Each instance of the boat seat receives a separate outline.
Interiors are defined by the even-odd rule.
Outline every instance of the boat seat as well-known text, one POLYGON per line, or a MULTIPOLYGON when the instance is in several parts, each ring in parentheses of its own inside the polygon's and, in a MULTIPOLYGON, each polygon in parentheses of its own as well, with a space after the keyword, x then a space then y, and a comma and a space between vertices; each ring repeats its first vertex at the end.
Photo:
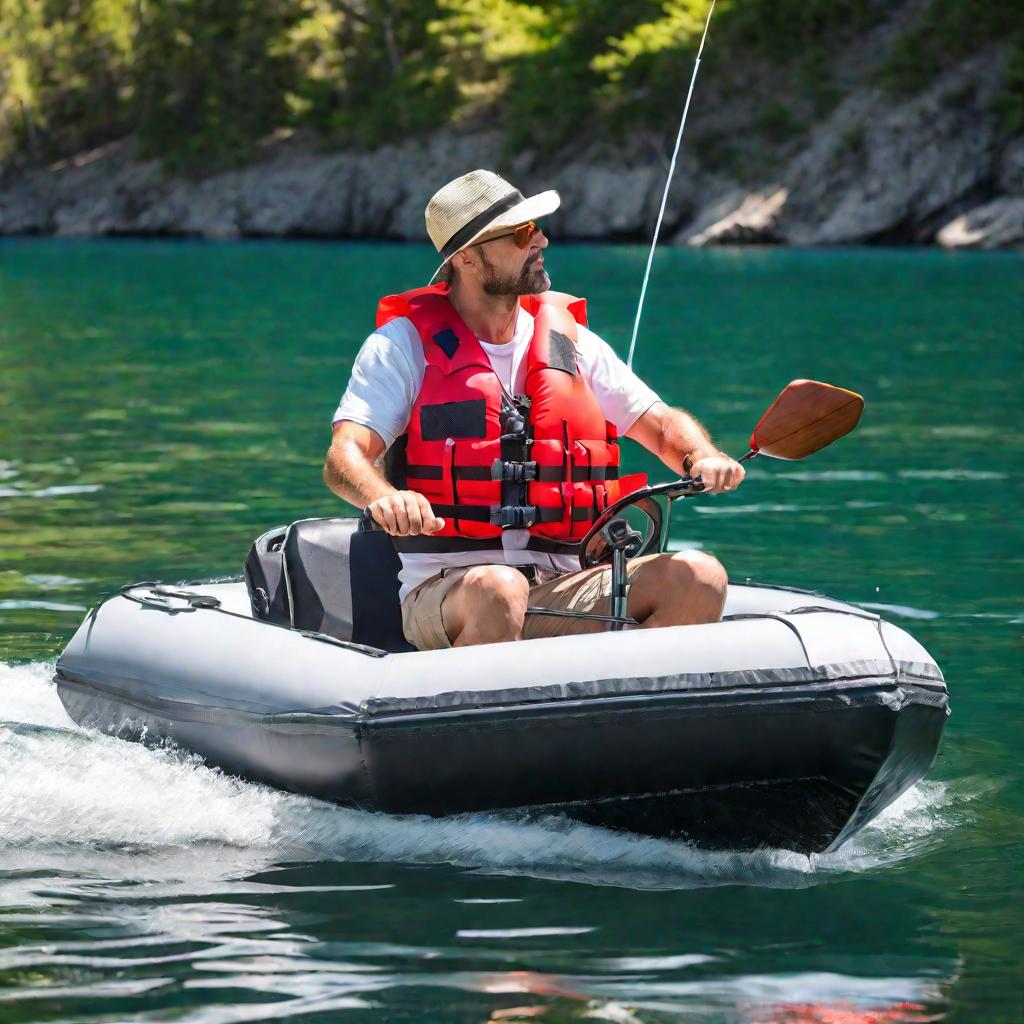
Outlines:
POLYGON ((322 633, 344 641, 363 644, 392 652, 415 650, 404 638, 398 594, 400 561, 388 534, 377 531, 360 534, 356 518, 306 519, 269 531, 256 539, 246 560, 245 575, 254 617, 299 629, 322 633))

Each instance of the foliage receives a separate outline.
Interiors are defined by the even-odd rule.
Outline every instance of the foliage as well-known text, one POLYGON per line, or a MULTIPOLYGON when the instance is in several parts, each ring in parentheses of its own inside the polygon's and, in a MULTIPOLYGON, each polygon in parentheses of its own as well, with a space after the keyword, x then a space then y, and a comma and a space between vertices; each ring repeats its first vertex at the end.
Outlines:
POLYGON ((980 0, 931 0, 913 29, 898 38, 878 75, 883 86, 896 95, 912 94, 925 88, 946 68, 988 44, 1004 41, 1008 49, 1001 86, 992 104, 999 121, 1001 133, 1008 138, 1024 132, 1024 5, 980 0))
POLYGON ((287 33, 296 24, 298 12, 291 0, 176 0, 142 6, 137 23, 137 59, 132 70, 134 107, 144 152, 155 155, 167 154, 172 164, 185 169, 196 163, 226 164, 244 158, 252 141, 280 126, 287 118, 286 96, 299 74, 294 52, 287 44, 287 33))
POLYGON ((443 48, 429 28, 439 12, 434 0, 365 0, 361 3, 338 0, 306 0, 302 18, 291 32, 291 42, 302 72, 289 99, 293 123, 313 128, 331 138, 368 145, 395 140, 410 133, 419 133, 450 117, 457 86, 445 61, 443 48))
POLYGON ((81 0, 77 3, 57 3, 52 0, 0 0, 0 158, 17 147, 27 150, 30 157, 51 156, 61 152, 76 152, 102 141, 126 127, 125 110, 130 97, 129 72, 134 57, 131 0, 81 0))
POLYGON ((897 39, 880 71, 881 82, 894 94, 912 94, 924 88, 946 67, 996 40, 1011 40, 1018 48, 1024 44, 1024 5, 986 0, 931 0, 911 30, 897 39))
MULTIPOLYGON (((637 129, 662 129, 676 119, 711 0, 140 0, 0 0, 0 157, 39 160, 64 157, 133 131, 144 149, 179 169, 202 171, 246 160, 257 141, 280 128, 308 129, 330 145, 374 146, 447 123, 469 121, 499 127, 511 146, 548 148, 598 136, 614 139, 637 129)), ((793 105, 794 94, 821 114, 841 95, 831 56, 891 10, 884 0, 719 0, 706 61, 710 88, 751 96, 750 130, 772 145, 802 132, 807 113, 793 105), (772 92, 752 92, 742 78, 775 68, 772 92)), ((888 85, 903 92, 921 87, 946 63, 999 36, 1017 37, 1019 56, 1008 63, 1006 92, 997 105, 1008 131, 1024 119, 1019 85, 1024 65, 1024 6, 1012 0, 931 0, 894 46, 881 74, 888 85)))
POLYGON ((999 118, 1001 131, 1004 137, 1009 138, 1021 135, 1024 131, 1024 33, 1016 36, 1011 46, 1007 59, 1002 86, 999 95, 993 100, 993 109, 999 118))

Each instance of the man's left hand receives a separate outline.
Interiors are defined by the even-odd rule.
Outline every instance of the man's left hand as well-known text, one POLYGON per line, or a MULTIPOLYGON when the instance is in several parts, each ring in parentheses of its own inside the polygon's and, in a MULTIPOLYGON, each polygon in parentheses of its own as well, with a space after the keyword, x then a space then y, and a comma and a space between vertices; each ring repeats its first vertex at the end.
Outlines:
POLYGON ((706 456, 693 463, 691 470, 691 477, 700 477, 704 484, 704 493, 722 492, 734 490, 743 480, 745 476, 744 467, 734 460, 722 454, 715 456, 706 456))

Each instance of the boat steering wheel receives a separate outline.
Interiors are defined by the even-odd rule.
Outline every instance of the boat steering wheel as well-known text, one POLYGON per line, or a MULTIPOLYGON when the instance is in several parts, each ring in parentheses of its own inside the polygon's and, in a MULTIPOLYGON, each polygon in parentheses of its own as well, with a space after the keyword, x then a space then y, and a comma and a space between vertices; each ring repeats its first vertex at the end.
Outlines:
POLYGON ((580 543, 579 556, 581 568, 585 569, 612 563, 615 550, 622 549, 628 559, 665 550, 670 516, 666 514, 673 500, 699 493, 703 486, 699 478, 684 477, 673 482, 646 486, 619 499, 602 512, 580 543))

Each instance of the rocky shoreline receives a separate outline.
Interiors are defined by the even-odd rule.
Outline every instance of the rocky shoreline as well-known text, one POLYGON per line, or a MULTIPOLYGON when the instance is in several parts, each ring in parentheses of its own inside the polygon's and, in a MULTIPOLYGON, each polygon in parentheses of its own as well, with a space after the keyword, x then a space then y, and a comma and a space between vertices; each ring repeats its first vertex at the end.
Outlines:
MULTIPOLYGON (((138 160, 130 137, 48 168, 6 173, 0 178, 0 235, 197 237, 222 240, 257 237, 424 239, 423 207, 436 186, 474 166, 496 167, 525 189, 558 188, 564 205, 548 224, 555 238, 597 240, 639 240, 651 237, 668 163, 661 148, 637 141, 618 147, 614 158, 597 145, 557 161, 526 153, 508 160, 498 132, 444 129, 426 142, 410 142, 369 152, 319 153, 314 141, 297 137, 268 139, 260 158, 246 168, 195 180, 168 176, 156 160, 138 160)), ((748 170, 740 177, 705 170, 687 149, 676 171, 662 238, 683 245, 766 244, 808 246, 885 243, 992 249, 1024 246, 1024 138, 1003 139, 992 103, 999 85, 1003 53, 998 49, 978 54, 938 77, 924 93, 898 101, 878 88, 856 87, 821 122, 810 125, 790 152, 781 149, 769 174, 748 170)), ((697 116, 696 130, 713 117, 728 123, 728 110, 715 109, 697 116)))

